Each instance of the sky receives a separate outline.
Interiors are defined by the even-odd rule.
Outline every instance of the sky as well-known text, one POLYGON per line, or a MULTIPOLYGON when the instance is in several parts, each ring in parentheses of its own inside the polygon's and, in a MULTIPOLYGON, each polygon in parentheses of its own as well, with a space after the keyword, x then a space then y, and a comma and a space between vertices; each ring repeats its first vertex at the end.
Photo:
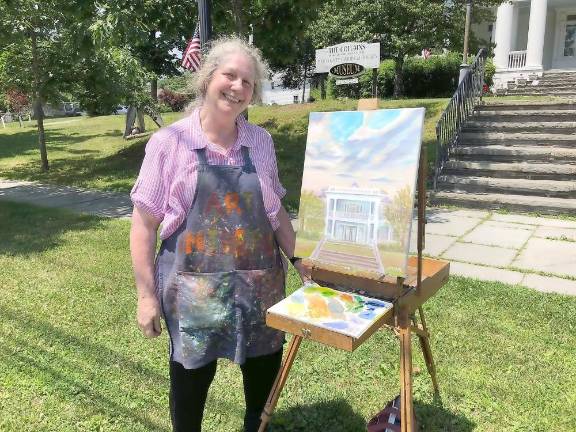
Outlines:
POLYGON ((414 188, 420 149, 424 112, 424 108, 397 109, 368 111, 345 111, 325 113, 315 112, 310 115, 303 179, 302 190, 311 191, 319 195, 329 186, 344 187, 377 188, 392 198, 398 190, 407 184, 414 188))

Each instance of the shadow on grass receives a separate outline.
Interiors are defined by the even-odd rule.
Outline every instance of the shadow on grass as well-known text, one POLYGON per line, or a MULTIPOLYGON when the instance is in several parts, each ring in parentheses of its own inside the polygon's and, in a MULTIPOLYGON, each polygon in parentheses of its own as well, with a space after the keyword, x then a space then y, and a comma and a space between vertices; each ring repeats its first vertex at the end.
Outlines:
POLYGON ((291 407, 287 410, 277 410, 272 419, 270 432, 362 432, 366 430, 366 422, 362 416, 354 412, 352 408, 348 402, 342 399, 335 400, 291 407))
POLYGON ((475 428, 475 424, 464 416, 455 414, 447 410, 443 407, 440 399, 438 398, 431 404, 425 404, 415 400, 414 407, 417 418, 418 430, 428 432, 472 432, 475 428))
POLYGON ((78 215, 65 210, 50 208, 45 208, 7 201, 0 201, 0 224, 2 228, 0 234, 0 249, 3 254, 14 255, 27 255, 45 251, 61 245, 61 238, 64 233, 71 231, 84 231, 100 225, 101 221, 97 217, 85 215, 78 215))
MULTIPOLYGON (((365 432, 367 421, 353 410, 349 403, 342 399, 306 405, 300 405, 284 411, 280 410, 274 415, 271 423, 270 432, 365 432)), ((415 401, 414 405, 417 418, 418 430, 428 432, 470 432, 474 430, 475 424, 463 416, 452 413, 443 407, 440 399, 436 399, 431 405, 415 401)))

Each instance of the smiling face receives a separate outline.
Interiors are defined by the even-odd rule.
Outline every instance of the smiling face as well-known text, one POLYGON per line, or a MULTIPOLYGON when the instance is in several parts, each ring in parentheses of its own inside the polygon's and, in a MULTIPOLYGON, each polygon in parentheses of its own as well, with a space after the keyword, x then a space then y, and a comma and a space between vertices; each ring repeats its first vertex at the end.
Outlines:
POLYGON ((251 101, 254 92, 255 74, 253 61, 246 55, 241 53, 235 53, 225 57, 220 65, 216 68, 208 85, 204 101, 204 106, 215 114, 229 116, 235 118, 243 111, 245 110, 251 101))

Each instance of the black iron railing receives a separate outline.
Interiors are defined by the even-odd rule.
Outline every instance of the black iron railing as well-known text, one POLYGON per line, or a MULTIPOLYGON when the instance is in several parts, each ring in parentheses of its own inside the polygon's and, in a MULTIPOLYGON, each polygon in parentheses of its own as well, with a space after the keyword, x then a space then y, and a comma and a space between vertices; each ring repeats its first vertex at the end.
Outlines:
POLYGON ((484 70, 487 54, 487 50, 483 48, 479 51, 464 77, 460 83, 448 105, 441 116, 436 126, 437 144, 437 148, 436 163, 434 177, 434 190, 436 190, 438 176, 440 175, 446 163, 454 152, 457 145, 462 126, 465 122, 472 114, 475 107, 480 103, 482 99, 484 80, 484 70))

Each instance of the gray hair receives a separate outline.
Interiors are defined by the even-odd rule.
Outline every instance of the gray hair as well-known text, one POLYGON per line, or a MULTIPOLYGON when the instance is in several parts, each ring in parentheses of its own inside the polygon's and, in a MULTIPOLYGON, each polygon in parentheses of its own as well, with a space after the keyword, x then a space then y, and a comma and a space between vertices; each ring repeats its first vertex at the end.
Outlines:
POLYGON ((186 112, 203 104, 207 91, 215 70, 219 67, 228 55, 241 53, 245 55, 252 61, 254 68, 254 85, 251 104, 262 102, 262 80, 269 76, 269 68, 259 49, 249 44, 240 38, 235 36, 228 36, 219 38, 210 44, 210 50, 202 56, 202 64, 199 71, 193 74, 190 87, 196 95, 196 99, 188 106, 186 112))

